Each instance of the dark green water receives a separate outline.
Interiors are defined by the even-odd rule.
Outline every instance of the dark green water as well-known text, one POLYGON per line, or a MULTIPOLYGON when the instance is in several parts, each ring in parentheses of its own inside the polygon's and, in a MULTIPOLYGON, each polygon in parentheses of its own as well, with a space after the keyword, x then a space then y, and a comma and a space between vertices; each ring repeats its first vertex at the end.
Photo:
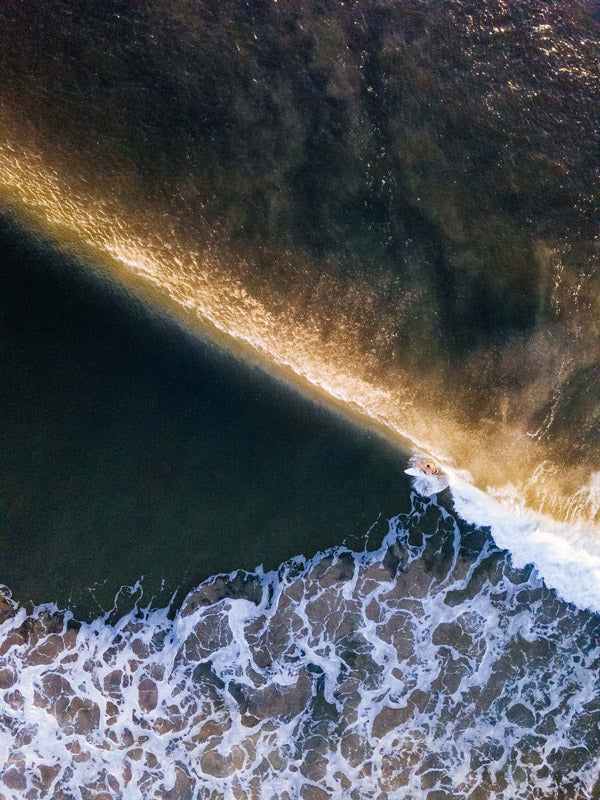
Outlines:
POLYGON ((164 577, 167 595, 217 572, 266 564, 267 569, 300 552, 305 554, 364 535, 372 523, 406 507, 408 492, 401 454, 372 435, 359 430, 276 381, 195 338, 74 260, 35 240, 4 218, 0 228, 2 267, 0 274, 0 485, 3 497, 0 566, 3 580, 19 599, 65 603, 70 599, 83 610, 97 610, 89 586, 105 608, 122 584, 135 583, 142 575, 148 594, 155 593, 164 577))

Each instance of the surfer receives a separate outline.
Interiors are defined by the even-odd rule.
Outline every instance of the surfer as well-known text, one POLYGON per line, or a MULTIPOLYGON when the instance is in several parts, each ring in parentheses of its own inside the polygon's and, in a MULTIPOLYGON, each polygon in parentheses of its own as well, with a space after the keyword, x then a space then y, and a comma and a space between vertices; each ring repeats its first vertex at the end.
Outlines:
POLYGON ((426 462, 424 463, 420 462, 417 466, 420 471, 425 475, 436 475, 440 474, 440 469, 434 463, 430 462, 426 462))
POLYGON ((449 477, 440 466, 431 460, 427 460, 423 454, 413 456, 410 461, 411 466, 403 471, 415 479, 413 486, 418 493, 427 496, 440 493, 448 487, 450 483, 449 477))

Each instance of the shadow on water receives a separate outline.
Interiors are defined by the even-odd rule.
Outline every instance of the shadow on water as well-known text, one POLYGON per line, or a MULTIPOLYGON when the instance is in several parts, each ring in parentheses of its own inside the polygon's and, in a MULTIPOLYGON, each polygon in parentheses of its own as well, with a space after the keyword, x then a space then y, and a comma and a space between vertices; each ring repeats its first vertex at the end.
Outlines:
POLYGON ((399 452, 371 433, 361 430, 267 376, 190 334, 44 242, 34 241, 6 218, 0 221, 0 244, 3 260, 0 294, 0 479, 3 528, 0 556, 0 577, 20 600, 69 602, 86 615, 110 606, 118 588, 144 577, 145 598, 157 594, 164 579, 163 596, 188 588, 213 573, 264 564, 269 569, 297 553, 310 554, 345 540, 357 546, 376 518, 386 518, 408 507, 409 488, 402 473, 404 460, 399 452))

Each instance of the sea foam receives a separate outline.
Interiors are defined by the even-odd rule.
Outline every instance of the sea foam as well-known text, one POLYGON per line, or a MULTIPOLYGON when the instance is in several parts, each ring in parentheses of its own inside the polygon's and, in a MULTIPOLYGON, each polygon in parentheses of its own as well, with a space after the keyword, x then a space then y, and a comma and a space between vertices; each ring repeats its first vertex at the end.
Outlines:
MULTIPOLYGON (((343 547, 285 563, 276 571, 214 576, 191 593, 172 619, 167 609, 136 608, 113 624, 108 616, 83 625, 53 606, 19 609, 0 626, 0 760, 2 793, 14 800, 69 797, 180 800, 218 798, 304 800, 338 797, 353 800, 432 800, 536 798, 594 800, 600 776, 596 755, 599 708, 600 619, 560 600, 531 569, 517 569, 484 531, 463 524, 434 500, 414 495, 412 511, 393 520, 378 550, 355 552, 343 547)), ((467 488, 464 503, 474 508, 473 496, 467 488)))
POLYGON ((568 525, 526 508, 513 488, 509 486, 500 491, 483 492, 461 477, 456 471, 448 470, 451 491, 455 509, 462 519, 473 525, 488 527, 496 544, 511 553, 513 564, 517 567, 533 564, 546 585, 555 590, 563 599, 584 609, 600 612, 600 546, 592 531, 576 524, 568 525))

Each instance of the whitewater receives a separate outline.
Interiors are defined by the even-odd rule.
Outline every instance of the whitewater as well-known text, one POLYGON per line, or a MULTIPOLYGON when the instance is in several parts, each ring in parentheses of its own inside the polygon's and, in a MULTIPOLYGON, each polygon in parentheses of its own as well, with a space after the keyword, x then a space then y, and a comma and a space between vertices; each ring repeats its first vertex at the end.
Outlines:
POLYGON ((274 571, 215 576, 199 586, 174 613, 146 605, 141 584, 127 588, 134 610, 114 622, 109 614, 86 624, 52 605, 5 611, 0 633, 2 711, 0 753, 4 790, 10 798, 201 798, 391 798, 404 800, 454 798, 595 798, 600 774, 597 760, 599 704, 600 620, 561 601, 530 568, 517 569, 484 531, 461 524, 444 505, 415 494, 411 511, 392 520, 378 550, 355 552, 341 546, 308 559, 299 556, 274 571))
POLYGON ((510 551, 514 565, 521 568, 533 563, 547 586, 555 590, 565 600, 585 609, 600 612, 600 550, 596 547, 592 530, 562 524, 551 518, 530 510, 520 500, 512 486, 486 494, 451 471, 451 490, 455 511, 468 523, 490 529, 494 542, 501 548, 510 551))

